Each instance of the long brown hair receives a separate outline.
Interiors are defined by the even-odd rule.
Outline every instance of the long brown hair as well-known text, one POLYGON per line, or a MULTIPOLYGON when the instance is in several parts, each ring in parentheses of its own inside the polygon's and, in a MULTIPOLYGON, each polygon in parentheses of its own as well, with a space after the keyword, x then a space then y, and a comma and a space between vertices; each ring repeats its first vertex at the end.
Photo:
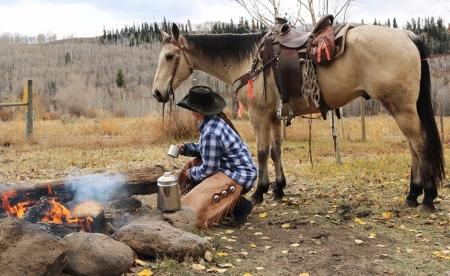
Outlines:
POLYGON ((240 135, 236 128, 235 128, 233 124, 226 114, 222 111, 216 115, 218 116, 226 122, 236 133, 240 138, 240 135))

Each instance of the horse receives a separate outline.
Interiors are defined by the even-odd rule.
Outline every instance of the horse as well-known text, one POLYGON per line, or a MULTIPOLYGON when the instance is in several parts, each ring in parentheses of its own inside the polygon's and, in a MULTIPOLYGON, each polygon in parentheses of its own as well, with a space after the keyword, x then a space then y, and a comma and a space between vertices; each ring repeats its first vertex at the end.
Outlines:
MULTIPOLYGON (((337 109, 362 96, 378 100, 394 119, 406 139, 411 155, 411 163, 409 192, 402 204, 403 207, 419 207, 423 211, 430 212, 435 210, 434 201, 438 194, 438 190, 445 178, 445 165, 442 146, 434 115, 431 98, 431 85, 429 67, 423 43, 414 33, 403 29, 390 28, 373 25, 364 25, 349 29, 346 35, 345 53, 326 66, 316 66, 317 82, 320 88, 323 101, 332 109, 337 109), (417 197, 424 195, 420 205, 417 197)), ((228 84, 232 85, 249 70, 253 62, 257 62, 259 67, 262 61, 255 58, 265 32, 246 34, 187 34, 181 35, 177 26, 173 24, 170 35, 163 31, 157 68, 153 84, 153 95, 159 103, 167 103, 174 94, 174 90, 196 70, 202 71, 228 84)), ((280 200, 283 196, 286 182, 281 159, 282 131, 282 122, 277 116, 280 98, 273 71, 269 69, 267 77, 255 77, 252 86, 246 85, 236 91, 239 102, 248 112, 249 120, 256 136, 257 156, 259 172, 256 188, 251 197, 254 204, 261 203, 269 189, 268 164, 269 154, 274 164, 275 178, 271 198, 280 200)), ((306 115, 320 112, 319 108, 305 98, 296 111, 300 114, 306 115)))

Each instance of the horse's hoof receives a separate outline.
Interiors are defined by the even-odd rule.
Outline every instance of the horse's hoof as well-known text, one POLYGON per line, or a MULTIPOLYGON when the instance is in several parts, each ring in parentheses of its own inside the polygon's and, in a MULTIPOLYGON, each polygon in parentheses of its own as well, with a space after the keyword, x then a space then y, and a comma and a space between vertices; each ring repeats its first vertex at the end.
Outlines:
POLYGON ((273 192, 272 193, 269 198, 269 199, 279 201, 283 199, 284 195, 283 191, 281 194, 273 192))
POLYGON ((254 204, 255 205, 263 202, 263 198, 256 198, 252 196, 252 198, 251 196, 249 200, 253 203, 251 204, 254 204))
POLYGON ((422 204, 421 204, 419 208, 419 209, 421 212, 425 212, 429 213, 430 212, 434 212, 436 210, 434 206, 435 205, 429 206, 422 204))
POLYGON ((414 208, 418 206, 419 204, 416 202, 410 201, 412 200, 405 199, 401 205, 401 207, 412 208, 414 208))

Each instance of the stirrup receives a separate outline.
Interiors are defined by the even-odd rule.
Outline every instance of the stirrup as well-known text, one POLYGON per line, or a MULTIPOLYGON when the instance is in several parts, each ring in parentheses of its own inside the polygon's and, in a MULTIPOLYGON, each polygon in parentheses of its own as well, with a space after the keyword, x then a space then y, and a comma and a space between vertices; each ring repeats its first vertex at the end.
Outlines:
MULTIPOLYGON (((288 107, 288 114, 287 118, 286 125, 287 126, 291 125, 291 121, 294 117, 293 110, 290 103, 286 103, 288 107)), ((280 120, 286 119, 282 116, 283 103, 281 99, 280 101, 279 108, 278 107, 277 114, 277 118, 280 120)))

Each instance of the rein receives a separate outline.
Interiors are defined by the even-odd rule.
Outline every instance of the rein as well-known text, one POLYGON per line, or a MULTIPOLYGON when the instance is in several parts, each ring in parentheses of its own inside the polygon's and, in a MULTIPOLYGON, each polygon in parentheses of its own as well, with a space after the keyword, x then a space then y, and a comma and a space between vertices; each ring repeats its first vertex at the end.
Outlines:
MULTIPOLYGON (((191 74, 193 73, 193 69, 186 56, 184 49, 184 45, 180 43, 177 41, 171 40, 170 43, 178 48, 176 58, 175 64, 169 81, 168 90, 168 96, 172 95, 172 100, 174 100, 174 92, 172 88, 173 81, 177 71, 179 65, 180 57, 180 52, 182 52, 188 66, 191 74)), ((180 40, 184 39, 180 36, 180 40)))

